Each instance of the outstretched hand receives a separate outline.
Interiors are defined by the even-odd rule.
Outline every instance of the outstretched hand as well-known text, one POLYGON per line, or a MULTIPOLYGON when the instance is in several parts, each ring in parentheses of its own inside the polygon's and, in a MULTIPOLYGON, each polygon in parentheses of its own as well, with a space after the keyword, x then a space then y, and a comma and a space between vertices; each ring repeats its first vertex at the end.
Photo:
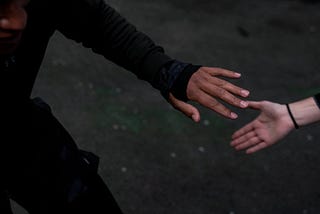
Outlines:
MULTIPOLYGON (((232 84, 227 81, 218 77, 225 77, 234 79, 236 78, 240 78, 241 74, 220 68, 202 67, 191 76, 187 88, 187 96, 189 100, 194 101, 210 109, 227 118, 231 119, 235 119, 238 117, 236 113, 233 112, 216 99, 219 99, 227 103, 237 107, 244 108, 248 106, 247 102, 240 99, 236 96, 246 97, 249 95, 249 91, 232 84)), ((177 99, 170 93, 169 96, 169 101, 175 108, 183 113, 187 116, 193 119, 193 121, 198 122, 200 121, 200 114, 197 108, 190 104, 177 99)))
POLYGON ((294 127, 293 123, 289 115, 285 105, 280 104, 267 101, 255 102, 249 100, 249 107, 261 111, 260 115, 254 120, 243 127, 237 131, 232 135, 232 139, 231 146, 237 150, 241 150, 246 149, 246 153, 249 154, 253 153, 270 146, 274 144, 287 135, 294 127))

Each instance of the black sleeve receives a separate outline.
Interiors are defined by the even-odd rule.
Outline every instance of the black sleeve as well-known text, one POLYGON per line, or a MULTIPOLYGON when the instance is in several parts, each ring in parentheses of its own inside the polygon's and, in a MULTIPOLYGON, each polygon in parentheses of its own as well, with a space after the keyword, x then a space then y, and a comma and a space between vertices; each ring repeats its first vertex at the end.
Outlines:
POLYGON ((102 0, 55 0, 56 9, 56 28, 67 37, 81 43, 86 47, 91 48, 95 52, 102 55, 109 60, 133 72, 139 78, 147 81, 154 85, 158 85, 158 74, 161 68, 173 60, 165 54, 163 48, 157 45, 147 36, 143 33, 138 31, 135 27, 102 0))
POLYGON ((201 66, 199 65, 188 64, 181 72, 174 82, 170 88, 170 91, 176 98, 186 102, 189 100, 187 96, 187 88, 189 81, 191 77, 201 66))
POLYGON ((190 78, 191 78, 192 74, 198 70, 200 66, 198 66, 178 61, 179 60, 173 60, 166 64, 167 65, 162 66, 160 70, 155 77, 154 85, 153 86, 158 89, 159 89, 164 98, 168 100, 169 94, 170 91, 176 98, 181 100, 184 101, 188 101, 188 99, 186 93, 187 86, 190 78))
POLYGON ((320 93, 319 93, 315 95, 314 94, 314 98, 316 102, 316 103, 320 109, 320 93))

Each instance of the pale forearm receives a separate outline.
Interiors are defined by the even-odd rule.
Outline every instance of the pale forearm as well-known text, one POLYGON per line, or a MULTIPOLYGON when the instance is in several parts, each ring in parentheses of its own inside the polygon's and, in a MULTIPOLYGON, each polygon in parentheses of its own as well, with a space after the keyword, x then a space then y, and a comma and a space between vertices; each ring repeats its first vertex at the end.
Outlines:
POLYGON ((306 99, 295 102, 289 104, 291 111, 296 122, 299 126, 302 126, 310 124, 315 122, 320 121, 320 110, 318 106, 313 97, 311 97, 306 99))

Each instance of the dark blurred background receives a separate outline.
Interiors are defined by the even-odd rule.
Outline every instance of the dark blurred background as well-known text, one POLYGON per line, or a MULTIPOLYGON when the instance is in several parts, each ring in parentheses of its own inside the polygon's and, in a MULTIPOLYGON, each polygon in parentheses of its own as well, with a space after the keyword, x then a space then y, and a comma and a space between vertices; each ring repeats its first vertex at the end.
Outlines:
MULTIPOLYGON (((288 137, 272 147, 249 156, 241 152, 235 152, 229 145, 231 133, 257 116, 258 111, 233 109, 241 116, 235 121, 227 120, 210 111, 199 106, 202 116, 201 122, 196 124, 175 110, 147 83, 140 81, 132 74, 73 42, 56 33, 52 39, 34 90, 34 96, 40 96, 51 105, 55 114, 70 132, 80 147, 98 154, 101 158, 100 172, 125 214, 249 214, 254 213, 265 214, 303 214, 320 213, 320 142, 319 125, 312 125, 292 132, 288 137)), ((312 95, 320 90, 320 4, 316 1, 282 0, 152 0, 110 0, 106 1, 115 8, 124 16, 166 49, 167 54, 183 61, 210 66, 224 67, 242 73, 242 78, 231 82, 251 90, 250 100, 270 100, 282 103, 291 102, 312 95)), ((21 208, 14 204, 16 213, 25 213, 21 208)))

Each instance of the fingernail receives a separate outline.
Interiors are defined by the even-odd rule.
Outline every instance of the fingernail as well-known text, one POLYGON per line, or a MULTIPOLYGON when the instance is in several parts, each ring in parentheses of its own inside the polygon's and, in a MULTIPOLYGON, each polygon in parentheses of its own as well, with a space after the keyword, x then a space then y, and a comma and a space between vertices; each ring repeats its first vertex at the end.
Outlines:
POLYGON ((248 96, 250 92, 246 90, 242 90, 241 93, 243 96, 248 96))
POLYGON ((236 119, 238 116, 236 113, 232 112, 231 113, 230 115, 232 119, 236 119))
POLYGON ((248 103, 244 101, 241 101, 240 104, 241 107, 247 107, 248 105, 248 103))
POLYGON ((197 120, 195 113, 193 116, 192 114, 192 119, 193 121, 197 121, 196 118, 197 120))
POLYGON ((236 72, 235 75, 239 77, 241 76, 241 74, 236 72))

